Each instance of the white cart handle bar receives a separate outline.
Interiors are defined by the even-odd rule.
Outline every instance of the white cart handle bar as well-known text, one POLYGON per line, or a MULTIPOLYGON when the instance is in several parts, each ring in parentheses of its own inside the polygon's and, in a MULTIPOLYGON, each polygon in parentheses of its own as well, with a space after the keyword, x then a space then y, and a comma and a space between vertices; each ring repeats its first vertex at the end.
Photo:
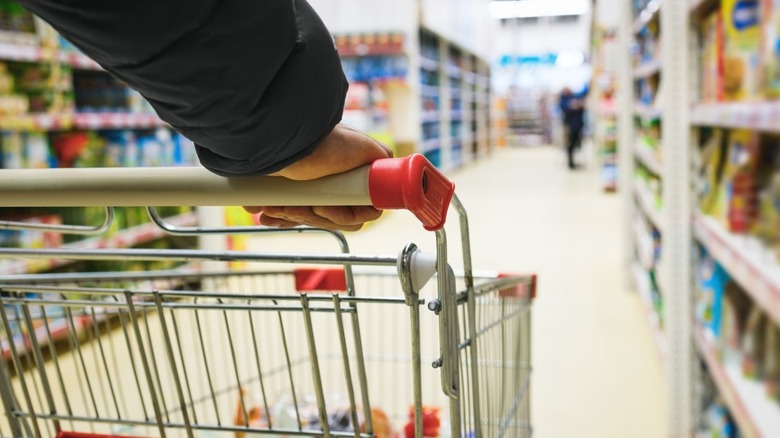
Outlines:
POLYGON ((199 167, 16 169, 0 169, 0 207, 23 207, 148 206, 220 206, 233 205, 256 206, 348 206, 371 205, 379 209, 408 209, 419 219, 427 230, 439 230, 444 225, 448 208, 454 192, 454 184, 421 155, 416 154, 403 158, 383 159, 352 171, 308 181, 296 181, 278 177, 221 177, 199 167))

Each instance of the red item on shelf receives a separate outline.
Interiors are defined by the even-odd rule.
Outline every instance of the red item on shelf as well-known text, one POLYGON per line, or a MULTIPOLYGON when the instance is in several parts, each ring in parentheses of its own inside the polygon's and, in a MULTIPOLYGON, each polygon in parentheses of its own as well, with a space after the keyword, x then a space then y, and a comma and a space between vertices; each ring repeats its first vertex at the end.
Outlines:
POLYGON ((84 132, 76 132, 57 136, 53 141, 53 145, 58 159, 60 167, 72 167, 73 163, 81 154, 86 148, 89 141, 88 134, 84 132))

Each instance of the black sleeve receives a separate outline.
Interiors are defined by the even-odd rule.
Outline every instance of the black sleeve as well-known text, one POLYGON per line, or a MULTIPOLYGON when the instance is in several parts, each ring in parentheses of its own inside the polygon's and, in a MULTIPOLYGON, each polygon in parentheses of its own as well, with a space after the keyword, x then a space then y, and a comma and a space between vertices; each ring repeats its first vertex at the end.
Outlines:
POLYGON ((279 170, 308 155, 341 119, 347 85, 332 37, 306 0, 19 0, 22 4, 48 22, 66 38, 115 76, 140 92, 153 105, 160 117, 195 143, 201 163, 213 172, 226 176, 267 174, 279 170))

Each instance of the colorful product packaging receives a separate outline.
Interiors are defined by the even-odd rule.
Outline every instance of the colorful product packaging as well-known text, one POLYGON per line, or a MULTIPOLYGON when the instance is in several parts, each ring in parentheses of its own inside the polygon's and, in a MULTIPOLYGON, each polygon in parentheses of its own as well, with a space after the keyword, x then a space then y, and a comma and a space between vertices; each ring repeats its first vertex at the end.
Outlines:
POLYGON ((770 322, 766 328, 765 343, 766 341, 764 361, 763 366, 766 392, 769 397, 780 402, 780 327, 777 327, 774 323, 770 322))
POLYGON ((701 28, 702 50, 701 67, 702 65, 702 74, 700 75, 702 87, 700 91, 702 102, 713 102, 723 100, 723 21, 720 11, 716 11, 703 20, 703 24, 701 28))
POLYGON ((720 328, 718 340, 718 344, 721 349, 736 352, 740 351, 742 339, 748 317, 753 306, 751 299, 745 295, 741 288, 735 282, 731 281, 725 285, 720 328))
POLYGON ((759 96, 761 39, 761 9, 759 0, 722 0, 721 11, 724 28, 723 83, 724 100, 737 101, 754 99, 759 96))
POLYGON ((763 0, 762 5, 762 30, 763 34, 762 43, 762 83, 764 95, 769 98, 776 98, 780 97, 780 0, 763 0))
POLYGON ((728 230, 737 233, 746 233, 750 231, 757 220, 758 212, 758 180, 760 145, 758 135, 752 131, 739 129, 730 131, 729 137, 728 152, 723 168, 722 182, 721 184, 718 203, 726 202, 727 210, 725 219, 728 230))
POLYGON ((742 370, 744 375, 750 378, 757 379, 763 378, 764 372, 764 361, 766 342, 765 342, 767 319, 762 310, 757 306, 753 306, 748 319, 742 339, 741 345, 742 359, 742 370))

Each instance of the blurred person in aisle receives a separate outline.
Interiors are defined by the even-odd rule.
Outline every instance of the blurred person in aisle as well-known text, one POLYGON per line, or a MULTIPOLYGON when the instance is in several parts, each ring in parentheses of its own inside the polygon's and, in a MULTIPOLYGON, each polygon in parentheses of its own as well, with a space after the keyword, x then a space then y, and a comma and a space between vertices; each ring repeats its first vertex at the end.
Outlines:
POLYGON ((575 153, 580 150, 582 143, 583 132, 585 124, 585 100, 588 91, 587 88, 581 92, 576 94, 568 87, 564 87, 561 92, 558 106, 561 113, 565 132, 565 144, 567 152, 568 164, 569 169, 576 169, 577 165, 575 162, 575 153))
MULTIPOLYGON (((340 124, 348 85, 332 36, 306 0, 204 0, 196 2, 185 0, 164 1, 18 0, 22 5, 48 22, 67 39, 116 77, 141 93, 151 104, 162 119, 195 143, 200 162, 213 173, 228 177, 267 175, 306 180, 343 172, 392 155, 389 148, 370 138, 340 124)), ((364 223, 378 218, 381 213, 372 207, 288 207, 254 206, 245 208, 252 213, 260 213, 261 224, 277 227, 290 227, 302 224, 331 229, 357 230, 364 223)))

